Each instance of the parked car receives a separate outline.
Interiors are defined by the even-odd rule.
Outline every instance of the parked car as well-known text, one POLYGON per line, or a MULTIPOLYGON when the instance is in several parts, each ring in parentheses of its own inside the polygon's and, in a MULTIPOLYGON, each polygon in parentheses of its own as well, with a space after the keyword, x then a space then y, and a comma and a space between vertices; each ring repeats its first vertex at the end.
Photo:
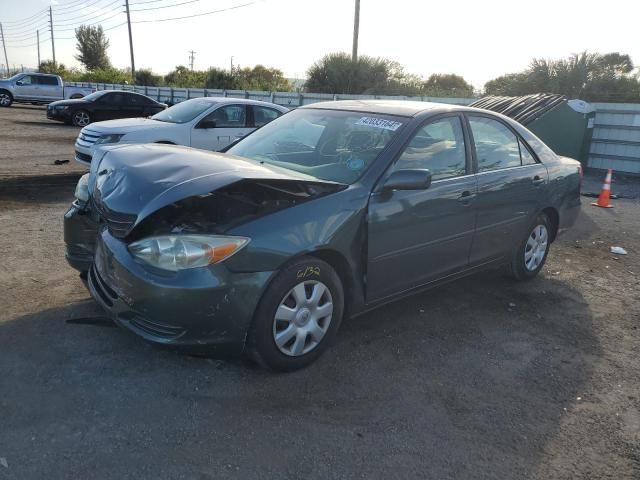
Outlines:
POLYGON ((75 143, 75 160, 89 166, 94 146, 99 145, 122 143, 158 143, 182 145, 208 150, 218 151, 240 138, 285 113, 288 109, 268 102, 222 97, 208 97, 188 100, 175 105, 147 119, 143 118, 101 122, 82 129, 75 143))
POLYGON ((556 156, 547 146, 520 124, 506 117, 478 109, 437 104, 377 100, 319 103, 296 109, 244 138, 223 154, 165 145, 132 145, 98 150, 89 173, 79 180, 74 203, 65 216, 66 259, 86 280, 92 296, 121 326, 152 342, 198 350, 244 352, 272 369, 289 370, 303 367, 316 359, 334 338, 343 317, 353 316, 407 294, 487 268, 503 265, 515 280, 530 280, 541 271, 557 233, 573 224, 580 207, 581 168, 577 161, 556 156))
POLYGON ((47 106, 47 118, 83 127, 93 122, 107 120, 142 117, 147 117, 159 113, 167 108, 166 104, 157 102, 151 98, 137 93, 125 91, 108 91, 104 90, 93 93, 81 99, 56 101, 47 106))
POLYGON ((20 103, 25 103, 46 104, 55 101, 65 99, 74 99, 81 98, 95 91, 95 88, 83 87, 73 87, 65 86, 61 77, 56 75, 33 73, 20 73, 9 78, 0 80, 0 107, 10 107, 13 102, 20 103))

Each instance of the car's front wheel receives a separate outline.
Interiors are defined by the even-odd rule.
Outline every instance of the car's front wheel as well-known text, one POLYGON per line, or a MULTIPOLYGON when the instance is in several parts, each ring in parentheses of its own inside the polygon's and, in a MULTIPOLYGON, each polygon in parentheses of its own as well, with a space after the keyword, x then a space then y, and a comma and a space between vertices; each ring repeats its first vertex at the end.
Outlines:
POLYGON ((84 111, 85 110, 81 110, 76 112, 72 116, 72 124, 76 126, 83 127, 89 125, 91 122, 91 118, 88 112, 84 111))
POLYGON ((333 340, 341 322, 344 308, 344 293, 341 280, 333 268, 324 261, 310 257, 305 257, 285 267, 269 285, 258 305, 248 339, 248 352, 261 365, 275 370, 288 371, 303 368, 316 360, 333 340))
POLYGON ((516 251, 510 267, 511 275, 518 280, 528 280, 534 278, 540 271, 544 265, 548 254, 551 242, 551 222, 546 214, 541 213, 529 227, 525 237, 516 251))

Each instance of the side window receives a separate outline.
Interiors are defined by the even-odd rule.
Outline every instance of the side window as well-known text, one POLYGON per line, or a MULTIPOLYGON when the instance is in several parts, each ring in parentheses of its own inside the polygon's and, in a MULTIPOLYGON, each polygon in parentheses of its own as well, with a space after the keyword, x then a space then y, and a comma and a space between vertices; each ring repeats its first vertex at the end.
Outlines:
POLYGON ((125 96, 125 101, 127 104, 134 105, 139 106, 137 105, 142 105, 143 103, 140 96, 133 94, 124 94, 125 96))
POLYGON ((275 109, 258 106, 253 106, 254 116, 254 126, 258 128, 263 126, 273 120, 274 120, 283 114, 275 109))
POLYGON ((507 127, 499 121, 484 117, 476 117, 470 116, 469 121, 475 145, 478 162, 478 171, 481 172, 517 166, 521 166, 520 152, 518 139, 514 133, 507 127))
POLYGON ((37 78, 39 86, 40 85, 52 86, 56 86, 58 85, 58 81, 56 77, 50 76, 38 76, 37 78))
POLYGON ((202 120, 212 120, 216 122, 216 128, 240 128, 245 126, 246 110, 245 105, 227 105, 217 109, 202 120))
POLYGON ((36 84, 33 77, 29 75, 26 75, 19 79, 20 82, 25 86, 30 85, 28 86, 36 84))
POLYGON ((537 163, 535 159, 528 149, 527 147, 521 139, 519 139, 520 156, 521 156, 522 165, 528 165, 535 164, 537 163))
POLYGON ((432 175, 432 179, 435 180, 464 175, 466 171, 466 156, 463 129, 460 118, 456 116, 443 118, 432 122, 420 128, 394 165, 393 170, 406 169, 429 169, 432 175))

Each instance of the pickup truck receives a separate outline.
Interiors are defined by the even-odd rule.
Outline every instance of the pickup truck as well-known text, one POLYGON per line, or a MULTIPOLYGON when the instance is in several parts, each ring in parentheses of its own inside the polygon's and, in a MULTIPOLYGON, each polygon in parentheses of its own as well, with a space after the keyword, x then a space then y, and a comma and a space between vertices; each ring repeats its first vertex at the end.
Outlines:
POLYGON ((0 107, 7 107, 11 106, 13 102, 20 103, 47 104, 57 100, 81 98, 95 91, 95 88, 72 87, 64 86, 61 76, 47 74, 33 73, 19 73, 7 79, 0 79, 0 107))

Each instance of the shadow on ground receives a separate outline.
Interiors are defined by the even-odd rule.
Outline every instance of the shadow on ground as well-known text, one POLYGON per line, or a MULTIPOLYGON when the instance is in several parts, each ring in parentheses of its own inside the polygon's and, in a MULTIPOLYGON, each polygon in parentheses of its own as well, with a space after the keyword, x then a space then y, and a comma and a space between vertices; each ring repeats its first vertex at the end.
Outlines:
POLYGON ((516 286, 492 271, 400 301, 344 323, 336 344, 320 361, 306 370, 285 375, 266 372, 239 361, 225 361, 180 355, 148 345, 120 329, 65 323, 70 318, 101 314, 91 301, 18 318, 0 325, 0 363, 2 427, 0 431, 0 454, 9 464, 0 478, 176 478, 197 479, 224 478, 533 478, 544 457, 545 444, 556 434, 564 412, 593 371, 591 363, 602 353, 592 330, 591 313, 581 294, 562 282, 545 278, 516 286))

